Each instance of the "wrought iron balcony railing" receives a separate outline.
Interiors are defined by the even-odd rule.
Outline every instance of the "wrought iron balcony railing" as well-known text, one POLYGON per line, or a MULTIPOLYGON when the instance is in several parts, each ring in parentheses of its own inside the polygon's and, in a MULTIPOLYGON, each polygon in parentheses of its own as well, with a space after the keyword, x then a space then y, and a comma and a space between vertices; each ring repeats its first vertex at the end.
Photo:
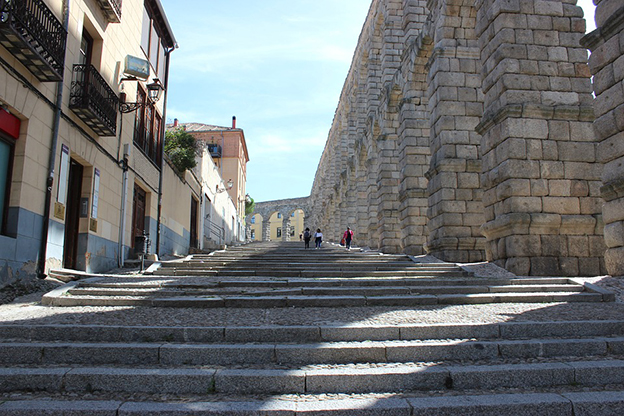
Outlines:
POLYGON ((99 73, 93 65, 75 64, 73 67, 73 79, 71 87, 70 108, 92 129, 100 136, 112 136, 116 134, 116 126, 119 102, 119 99, 113 90, 99 73))
POLYGON ((97 2, 100 6, 106 17, 110 23, 119 23, 121 20, 122 0, 97 0, 97 2))
POLYGON ((215 158, 221 158, 222 154, 222 150, 221 146, 217 144, 213 144, 209 143, 208 145, 207 143, 207 149, 212 157, 215 158))
POLYGON ((42 82, 53 82, 60 81, 63 76, 64 63, 67 34, 61 23, 42 0, 10 0, 0 2, 0 43, 8 50, 42 82))

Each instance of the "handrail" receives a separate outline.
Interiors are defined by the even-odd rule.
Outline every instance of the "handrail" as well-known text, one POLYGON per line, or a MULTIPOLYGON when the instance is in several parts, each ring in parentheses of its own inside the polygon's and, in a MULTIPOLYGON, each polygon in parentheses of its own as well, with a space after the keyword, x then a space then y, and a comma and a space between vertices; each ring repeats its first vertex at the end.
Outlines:
POLYGON ((219 241, 216 242, 219 244, 224 244, 225 242, 225 228, 214 223, 209 219, 205 220, 207 221, 209 226, 210 234, 208 237, 214 233, 215 234, 216 234, 219 241))

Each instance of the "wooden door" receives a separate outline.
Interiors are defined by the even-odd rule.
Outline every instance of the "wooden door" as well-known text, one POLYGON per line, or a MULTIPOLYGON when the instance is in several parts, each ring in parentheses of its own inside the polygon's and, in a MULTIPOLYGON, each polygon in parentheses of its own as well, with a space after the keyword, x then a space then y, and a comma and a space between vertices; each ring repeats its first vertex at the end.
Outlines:
POLYGON ((75 269, 77 261, 80 212, 80 206, 82 189, 83 167, 72 158, 70 162, 67 202, 65 221, 65 230, 64 255, 63 264, 65 268, 75 269))
POLYGON ((190 247, 195 248, 199 248, 198 239, 198 202, 195 198, 191 197, 191 203, 190 236, 190 247))
POLYGON ((132 230, 131 246, 135 249, 135 236, 143 235, 145 228, 146 195, 146 192, 141 188, 135 184, 134 186, 133 203, 132 230))

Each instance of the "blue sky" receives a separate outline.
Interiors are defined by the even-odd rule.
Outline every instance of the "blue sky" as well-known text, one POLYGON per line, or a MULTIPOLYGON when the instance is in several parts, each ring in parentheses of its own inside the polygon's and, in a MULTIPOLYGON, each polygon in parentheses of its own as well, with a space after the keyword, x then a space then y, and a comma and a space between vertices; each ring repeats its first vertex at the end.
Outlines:
MULTIPOLYGON (((264 201, 308 196, 333 118, 359 35, 370 5, 370 0, 185 0, 182 6, 178 0, 161 0, 180 48, 172 53, 167 114, 168 123, 176 118, 181 122, 196 122, 230 127, 232 115, 237 117, 237 127, 244 129, 250 157, 247 175, 247 192, 257 201, 264 201)), ((593 12, 592 0, 578 0, 581 6, 593 12)))

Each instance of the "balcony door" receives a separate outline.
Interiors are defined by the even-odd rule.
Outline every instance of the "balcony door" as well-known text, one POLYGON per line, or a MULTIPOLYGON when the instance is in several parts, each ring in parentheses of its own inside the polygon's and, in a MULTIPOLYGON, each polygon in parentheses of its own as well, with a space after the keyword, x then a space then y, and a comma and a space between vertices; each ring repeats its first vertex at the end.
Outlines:
POLYGON ((64 245, 63 264, 65 268, 75 269, 77 264, 78 243, 79 233, 80 209, 80 203, 82 190, 83 166, 73 159, 71 159, 70 164, 68 189, 65 222, 65 234, 64 245))

